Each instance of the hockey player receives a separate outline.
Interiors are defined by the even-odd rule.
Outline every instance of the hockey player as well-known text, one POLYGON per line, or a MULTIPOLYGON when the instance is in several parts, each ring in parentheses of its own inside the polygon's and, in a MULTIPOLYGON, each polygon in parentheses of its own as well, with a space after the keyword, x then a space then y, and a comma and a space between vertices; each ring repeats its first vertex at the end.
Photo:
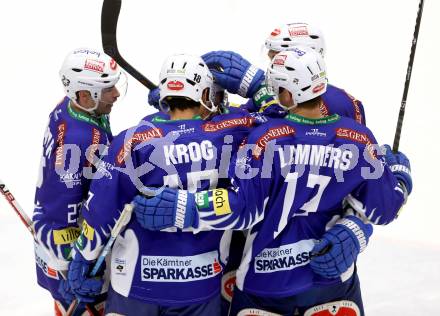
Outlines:
MULTIPOLYGON (((69 288, 67 282, 63 280, 70 260, 71 247, 80 233, 80 207, 87 195, 96 155, 103 154, 104 148, 112 139, 108 117, 113 105, 121 93, 116 87, 121 75, 121 71, 115 61, 101 51, 88 48, 78 48, 69 53, 65 59, 59 74, 66 95, 51 113, 43 142, 43 152, 35 197, 35 206, 33 220, 38 242, 34 244, 38 284, 50 292, 55 301, 55 315, 64 315, 68 306, 74 297, 69 288)), ((76 315, 81 315, 85 310, 83 305, 77 310, 76 315)), ((96 308, 102 310, 103 304, 100 298, 96 308)))
MULTIPOLYGON (((247 237, 244 255, 237 276, 237 287, 233 298, 230 315, 266 314, 289 315, 364 315, 358 277, 353 269, 334 279, 322 277, 310 268, 311 255, 318 255, 314 245, 321 237, 329 246, 349 239, 356 249, 341 249, 341 263, 365 246, 371 233, 366 223, 387 224, 393 220, 412 188, 409 161, 402 153, 393 154, 388 146, 383 161, 377 158, 374 136, 365 126, 337 115, 323 116, 320 110, 321 95, 325 92, 327 83, 323 61, 317 53, 307 48, 299 48, 296 50, 277 54, 268 69, 267 82, 290 113, 286 118, 272 120, 252 132, 232 168, 232 185, 229 190, 217 189, 195 194, 191 199, 191 192, 183 206, 176 207, 175 196, 184 193, 167 189, 151 199, 138 199, 137 213, 146 216, 144 228, 157 229, 152 223, 161 222, 161 228, 176 225, 176 218, 186 227, 198 229, 245 229, 251 227, 247 237), (348 208, 364 217, 346 216, 341 220, 340 204, 345 198, 348 208), (333 227, 326 232, 326 227, 333 227)), ((335 275, 340 275, 335 266, 335 275)))
MULTIPOLYGON (((144 186, 159 187, 166 185, 183 188, 192 192, 214 188, 227 177, 227 166, 233 149, 237 149, 244 136, 248 134, 256 119, 236 113, 215 116, 206 121, 201 119, 211 112, 216 112, 217 104, 213 102, 214 94, 212 74, 201 58, 185 55, 175 55, 168 58, 163 65, 160 77, 160 104, 163 112, 168 112, 168 117, 157 115, 122 133, 115 138, 111 145, 100 172, 107 175, 92 181, 88 202, 83 207, 84 229, 75 246, 75 254, 68 273, 69 284, 79 297, 87 296, 92 299, 100 290, 99 280, 87 278, 88 269, 108 238, 108 234, 125 203, 130 203, 136 195, 143 191, 144 186)), ((222 245, 228 243, 229 234, 219 231, 202 232, 198 234, 179 230, 172 232, 153 232, 143 229, 137 220, 131 220, 126 229, 117 239, 112 250, 110 286, 105 312, 127 315, 220 315, 220 281, 226 255, 222 251, 222 245)))
MULTIPOLYGON (((274 29, 266 40, 265 45, 267 49, 267 55, 271 61, 276 53, 284 51, 295 50, 297 46, 306 46, 318 51, 324 58, 325 50, 325 42, 322 32, 315 26, 304 23, 292 23, 286 24, 279 28, 274 29)), ((322 102, 320 105, 320 109, 323 115, 327 115, 336 114, 354 119, 357 122, 365 125, 365 115, 363 106, 361 102, 343 90, 339 88, 329 84, 327 90, 322 96, 322 102)), ((208 65, 216 64, 216 66, 223 71, 213 70, 213 74, 220 85, 226 88, 231 93, 237 93, 236 85, 230 78, 236 76, 236 80, 241 80, 242 71, 256 71, 252 67, 246 70, 242 68, 241 56, 233 52, 215 51, 204 55, 203 58, 208 65)), ((264 111, 273 104, 273 99, 263 86, 261 90, 249 99, 247 103, 242 106, 251 112, 260 111, 264 111)), ((277 106, 265 113, 276 113, 277 106)))

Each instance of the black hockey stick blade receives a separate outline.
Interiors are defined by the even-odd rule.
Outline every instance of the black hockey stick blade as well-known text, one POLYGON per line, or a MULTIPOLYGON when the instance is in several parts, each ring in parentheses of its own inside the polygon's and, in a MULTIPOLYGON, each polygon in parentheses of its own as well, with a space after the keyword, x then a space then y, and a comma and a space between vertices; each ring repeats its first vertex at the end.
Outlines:
POLYGON ((117 26, 121 5, 121 0, 104 0, 103 3, 101 15, 101 32, 103 49, 105 53, 114 58, 117 63, 132 76, 140 82, 144 86, 151 90, 158 87, 148 79, 128 63, 121 55, 118 49, 117 42, 117 26))
POLYGON ((423 10, 424 0, 420 0, 416 21, 416 23, 413 37, 410 56, 408 64, 403 95, 402 98, 395 134, 393 145, 393 152, 397 152, 399 147, 400 139, 402 128, 405 111, 407 98, 413 65, 416 49, 418 37, 421 21, 423 10))

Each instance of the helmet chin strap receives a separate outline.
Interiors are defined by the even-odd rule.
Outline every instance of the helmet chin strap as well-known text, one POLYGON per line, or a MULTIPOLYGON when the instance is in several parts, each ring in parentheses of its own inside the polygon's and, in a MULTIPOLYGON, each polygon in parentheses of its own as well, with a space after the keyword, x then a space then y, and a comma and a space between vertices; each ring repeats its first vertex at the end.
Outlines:
POLYGON ((97 107, 98 109, 99 102, 95 101, 95 106, 91 108, 86 108, 80 105, 76 100, 72 100, 75 106, 88 113, 94 116, 100 116, 96 113, 97 107))

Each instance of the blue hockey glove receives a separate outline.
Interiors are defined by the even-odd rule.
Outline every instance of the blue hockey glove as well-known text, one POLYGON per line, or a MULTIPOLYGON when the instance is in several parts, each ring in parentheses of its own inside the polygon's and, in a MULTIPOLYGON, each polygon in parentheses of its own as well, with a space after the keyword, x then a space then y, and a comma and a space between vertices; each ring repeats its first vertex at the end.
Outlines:
POLYGON ((389 145, 384 145, 384 159, 399 182, 404 185, 407 192, 409 196, 412 190, 411 168, 409 160, 406 155, 401 152, 394 153, 389 145))
POLYGON ((161 110, 159 103, 160 97, 160 89, 158 86, 157 88, 150 90, 148 96, 148 103, 155 108, 159 110, 161 110))
POLYGON ((75 295, 71 289, 67 280, 60 280, 60 283, 58 289, 59 295, 60 293, 66 303, 69 304, 75 299, 75 295))
POLYGON ((197 207, 195 201, 195 195, 185 190, 180 190, 169 188, 165 188, 154 197, 146 197, 142 195, 136 196, 133 202, 135 206, 134 210, 138 222, 144 229, 153 230, 159 230, 171 227, 185 228, 192 227, 196 228, 198 226, 197 207))
POLYGON ((210 69, 217 83, 231 93, 238 94, 243 97, 248 98, 252 98, 264 80, 264 71, 254 66, 240 55, 231 51, 213 51, 201 56, 210 69))
POLYGON ((327 278, 338 278, 342 273, 346 272, 355 261, 359 253, 363 251, 366 247, 373 230, 372 224, 365 224, 362 220, 355 216, 349 215, 340 220, 324 234, 322 238, 314 247, 312 251, 312 258, 310 264, 313 271, 320 276, 327 278))
POLYGON ((78 250, 76 251, 72 261, 69 266, 68 276, 67 280, 71 290, 80 301, 87 303, 91 303, 95 301, 95 297, 101 293, 102 288, 103 284, 103 280, 98 277, 89 277, 89 274, 93 267, 93 262, 85 259, 78 250))

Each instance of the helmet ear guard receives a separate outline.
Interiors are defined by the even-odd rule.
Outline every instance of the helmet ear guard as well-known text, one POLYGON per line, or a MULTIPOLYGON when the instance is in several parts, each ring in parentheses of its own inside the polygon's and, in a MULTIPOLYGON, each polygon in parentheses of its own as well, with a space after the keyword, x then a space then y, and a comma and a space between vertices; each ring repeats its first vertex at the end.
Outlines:
POLYGON ((70 52, 66 57, 59 72, 60 78, 64 88, 65 94, 80 108, 88 112, 94 112, 98 106, 98 104, 101 99, 103 89, 114 87, 118 82, 122 74, 117 64, 112 58, 101 51, 87 48, 79 48, 70 52), (77 98, 77 91, 89 91, 91 96, 95 103, 94 108, 85 108, 78 103, 77 98))
POLYGON ((281 88, 285 89, 291 93, 294 105, 285 109, 289 109, 298 105, 313 99, 325 93, 327 85, 327 81, 325 64, 322 56, 312 49, 307 47, 297 47, 292 50, 278 53, 273 59, 266 73, 266 84, 273 89, 274 93, 279 96, 281 88))

